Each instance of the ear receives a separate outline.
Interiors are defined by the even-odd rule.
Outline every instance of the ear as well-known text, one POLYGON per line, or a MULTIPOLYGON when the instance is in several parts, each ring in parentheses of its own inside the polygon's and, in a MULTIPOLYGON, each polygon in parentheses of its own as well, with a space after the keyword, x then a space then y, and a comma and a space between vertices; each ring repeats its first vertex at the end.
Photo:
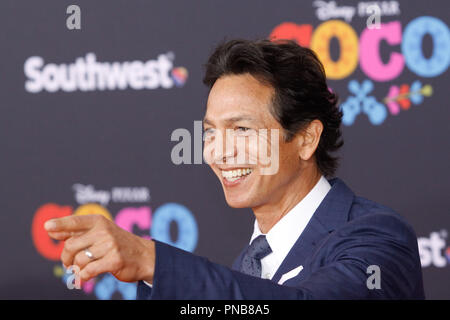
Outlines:
POLYGON ((302 130, 301 134, 301 139, 298 139, 299 145, 299 157, 303 160, 308 160, 312 157, 316 150, 320 140, 321 135, 323 131, 323 123, 319 120, 315 119, 309 123, 307 127, 302 130))

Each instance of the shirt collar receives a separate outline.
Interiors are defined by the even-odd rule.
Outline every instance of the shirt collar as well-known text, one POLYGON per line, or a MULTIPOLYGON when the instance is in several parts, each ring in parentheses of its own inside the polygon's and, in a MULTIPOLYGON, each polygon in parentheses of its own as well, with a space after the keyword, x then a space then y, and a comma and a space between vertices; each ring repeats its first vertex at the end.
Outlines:
MULTIPOLYGON (((331 186, 325 177, 322 176, 310 192, 295 206, 272 227, 266 235, 266 238, 272 250, 272 253, 277 256, 279 262, 283 261, 296 241, 300 236, 303 231, 316 210, 331 188, 331 186)), ((254 231, 251 238, 250 243, 258 236, 262 234, 259 228, 257 221, 255 219, 254 227, 254 231)))

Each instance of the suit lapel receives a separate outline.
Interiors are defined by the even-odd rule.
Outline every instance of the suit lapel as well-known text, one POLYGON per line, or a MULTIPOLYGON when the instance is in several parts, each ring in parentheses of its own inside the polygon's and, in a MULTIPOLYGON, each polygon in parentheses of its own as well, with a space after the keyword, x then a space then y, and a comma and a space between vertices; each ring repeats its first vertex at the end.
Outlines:
MULTIPOLYGON (((334 230, 348 220, 348 214, 352 204, 354 196, 353 192, 339 179, 336 178, 329 181, 332 187, 324 199, 316 210, 314 214, 304 230, 271 280, 278 283, 282 275, 304 264, 306 260, 314 251, 315 246, 325 237, 334 230)), ((303 270, 296 278, 300 277, 309 272, 309 270, 303 270)))

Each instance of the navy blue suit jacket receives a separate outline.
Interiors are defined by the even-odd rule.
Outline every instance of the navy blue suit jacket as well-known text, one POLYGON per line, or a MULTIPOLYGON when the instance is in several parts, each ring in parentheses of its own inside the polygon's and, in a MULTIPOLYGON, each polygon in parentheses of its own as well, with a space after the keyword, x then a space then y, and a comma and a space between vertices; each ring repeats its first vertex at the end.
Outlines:
POLYGON ((424 293, 421 266, 418 251, 417 239, 414 231, 402 217, 388 208, 363 198, 355 196, 342 180, 336 178, 329 181, 332 187, 314 214, 306 227, 271 280, 257 278, 237 272, 243 253, 237 258, 232 269, 213 263, 203 258, 156 241, 156 259, 154 279, 152 289, 139 280, 137 295, 137 299, 424 299, 424 293), (367 271, 370 265, 378 265, 380 272, 381 288, 368 289, 367 280, 373 273, 367 271), (280 285, 278 283, 282 275, 301 265, 303 269, 299 274, 280 285))

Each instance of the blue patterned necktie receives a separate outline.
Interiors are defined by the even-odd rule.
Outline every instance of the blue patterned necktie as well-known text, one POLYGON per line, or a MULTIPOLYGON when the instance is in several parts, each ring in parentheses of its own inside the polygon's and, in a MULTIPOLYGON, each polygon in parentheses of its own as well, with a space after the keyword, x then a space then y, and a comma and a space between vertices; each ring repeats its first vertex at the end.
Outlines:
POLYGON ((266 256, 272 252, 272 251, 266 239, 266 235, 260 235, 252 241, 252 242, 248 247, 246 252, 244 255, 241 263, 240 272, 253 276, 257 277, 261 277, 261 260, 266 256))

